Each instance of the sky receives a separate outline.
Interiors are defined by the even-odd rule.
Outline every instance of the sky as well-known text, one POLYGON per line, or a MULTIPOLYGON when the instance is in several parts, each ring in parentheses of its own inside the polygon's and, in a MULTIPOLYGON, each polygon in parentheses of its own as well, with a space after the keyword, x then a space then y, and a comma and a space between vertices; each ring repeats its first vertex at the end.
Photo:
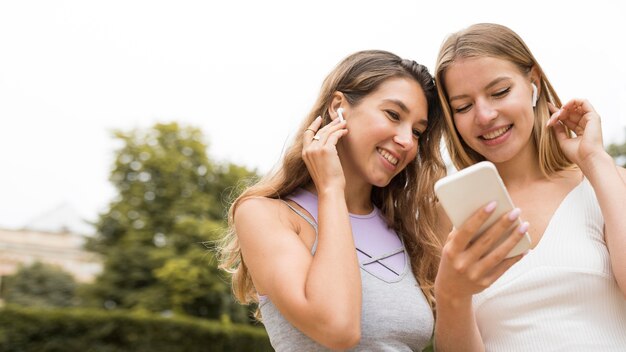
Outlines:
POLYGON ((438 48, 446 35, 477 22, 496 22, 512 28, 525 40, 564 102, 574 97, 588 98, 602 117, 605 144, 623 142, 626 137, 626 51, 624 45, 626 9, 618 0, 570 1, 495 1, 479 0, 419 1, 415 0, 217 1, 108 1, 0 0, 0 228, 20 228, 56 208, 73 208, 84 220, 95 220, 117 194, 108 180, 118 142, 112 138, 112 131, 148 128, 158 122, 174 122, 202 129, 209 144, 209 156, 215 161, 237 163, 264 173, 276 163, 299 123, 311 108, 325 75, 345 56, 362 49, 384 49, 434 68, 438 48))

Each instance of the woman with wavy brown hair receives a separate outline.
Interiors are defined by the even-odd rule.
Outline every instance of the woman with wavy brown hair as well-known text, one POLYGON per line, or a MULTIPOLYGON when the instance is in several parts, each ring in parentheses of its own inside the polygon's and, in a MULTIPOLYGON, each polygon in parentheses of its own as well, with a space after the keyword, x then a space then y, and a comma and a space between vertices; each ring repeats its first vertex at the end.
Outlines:
POLYGON ((245 190, 232 205, 229 215, 230 231, 221 246, 222 268, 232 273, 233 292, 241 303, 259 303, 261 316, 273 346, 277 351, 342 349, 407 351, 423 349, 433 333, 433 285, 440 254, 440 247, 435 227, 433 183, 446 172, 439 152, 441 117, 433 79, 426 67, 388 52, 372 50, 352 54, 339 63, 325 80, 316 103, 302 124, 279 166, 255 185, 245 190))

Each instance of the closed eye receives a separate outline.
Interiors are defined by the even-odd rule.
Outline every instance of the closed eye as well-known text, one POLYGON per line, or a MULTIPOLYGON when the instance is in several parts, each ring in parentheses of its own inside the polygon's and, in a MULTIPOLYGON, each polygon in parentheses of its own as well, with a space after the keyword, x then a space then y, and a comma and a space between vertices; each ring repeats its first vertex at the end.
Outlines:
POLYGON ((470 104, 466 104, 468 105, 459 106, 461 107, 454 108, 454 112, 457 113, 463 113, 468 112, 472 105, 470 104))
POLYGON ((509 87, 506 88, 501 90, 500 90, 493 94, 492 96, 496 98, 500 98, 505 96, 510 92, 511 88, 509 87))
POLYGON ((389 118, 395 121, 400 120, 400 115, 394 111, 392 110, 388 110, 384 111, 386 112, 389 118))

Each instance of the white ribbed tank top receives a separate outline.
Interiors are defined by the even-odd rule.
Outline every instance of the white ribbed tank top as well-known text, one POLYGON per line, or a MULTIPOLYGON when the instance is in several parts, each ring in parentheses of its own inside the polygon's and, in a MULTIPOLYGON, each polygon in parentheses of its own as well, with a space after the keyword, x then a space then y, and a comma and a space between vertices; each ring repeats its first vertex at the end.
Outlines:
POLYGON ((556 210, 537 246, 490 287, 474 297, 473 302, 479 328, 487 351, 626 351, 626 301, 618 287, 611 268, 609 255, 603 234, 604 221, 593 189, 588 181, 585 179, 568 194, 556 210))

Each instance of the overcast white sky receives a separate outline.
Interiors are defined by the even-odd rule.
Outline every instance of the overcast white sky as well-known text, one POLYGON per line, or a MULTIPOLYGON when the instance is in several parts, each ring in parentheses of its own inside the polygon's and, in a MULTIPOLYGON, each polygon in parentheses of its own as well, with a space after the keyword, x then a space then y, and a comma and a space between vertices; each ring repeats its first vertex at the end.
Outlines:
POLYGON ((201 128, 210 142, 209 154, 217 161, 229 160, 265 172, 278 160, 285 142, 312 105, 325 74, 346 55, 361 49, 385 49, 433 67, 439 45, 447 34, 477 22, 497 22, 511 27, 525 39, 564 101, 574 97, 587 97, 602 115, 605 143, 624 141, 626 134, 626 48, 626 10, 619 0, 567 1, 397 0, 375 1, 358 0, 342 1, 83 1, 0 1, 0 228, 19 228, 38 216, 64 203, 73 206, 85 219, 95 219, 116 193, 108 180, 116 145, 109 131, 150 126, 156 122, 176 121, 201 128))

